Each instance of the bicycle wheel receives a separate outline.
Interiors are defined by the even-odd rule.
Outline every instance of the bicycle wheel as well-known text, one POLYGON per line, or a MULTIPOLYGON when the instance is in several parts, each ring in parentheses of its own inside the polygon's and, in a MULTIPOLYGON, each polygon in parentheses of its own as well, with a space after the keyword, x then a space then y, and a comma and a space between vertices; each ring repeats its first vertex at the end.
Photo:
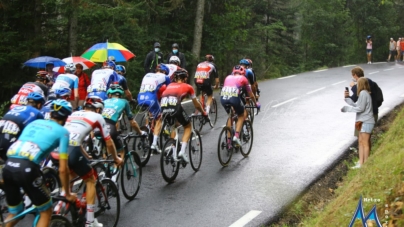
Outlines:
POLYGON ((49 190, 51 192, 51 196, 55 196, 59 194, 61 191, 62 185, 58 174, 56 170, 50 167, 44 167, 42 170, 44 181, 46 186, 49 190))
POLYGON ((119 128, 122 132, 126 132, 128 128, 127 127, 127 123, 125 118, 125 114, 122 114, 120 119, 119 122, 119 128))
POLYGON ((242 144, 240 151, 243 156, 246 157, 250 154, 253 143, 253 128, 252 124, 249 120, 245 120, 243 124, 243 126, 240 135, 241 144, 242 144))
POLYGON ((170 140, 171 133, 171 129, 170 125, 166 122, 164 122, 162 126, 161 131, 159 137, 159 146, 162 150, 162 145, 163 147, 169 138, 170 140))
POLYGON ((217 105, 216 98, 215 100, 213 97, 212 102, 209 113, 210 123, 209 123, 212 129, 215 125, 217 120, 218 109, 217 111, 217 105))
POLYGON ((202 146, 202 141, 200 135, 198 131, 195 131, 195 135, 194 133, 191 133, 191 135, 189 143, 189 154, 191 166, 192 168, 195 172, 198 171, 201 165, 202 161, 202 155, 203 151, 202 146))
POLYGON ((73 227, 73 226, 70 221, 66 217, 59 215, 52 215, 51 217, 51 221, 49 227, 73 227))
POLYGON ((196 117, 192 117, 192 123, 195 130, 201 131, 204 125, 204 119, 202 115, 196 117))
POLYGON ((227 127, 224 127, 219 135, 218 148, 218 157, 220 164, 224 167, 228 166, 229 163, 231 159, 233 152, 233 148, 234 150, 232 143, 233 134, 231 128, 227 127))
POLYGON ((138 137, 134 138, 133 147, 132 149, 136 152, 140 159, 140 163, 143 168, 149 161, 151 154, 150 144, 151 145, 150 139, 153 139, 153 132, 150 131, 146 126, 142 126, 141 128, 140 126, 140 130, 144 131, 148 133, 148 136, 144 137, 138 137))
POLYGON ((118 189, 116 185, 112 180, 106 178, 96 182, 96 188, 95 214, 94 214, 98 221, 105 226, 111 226, 116 227, 118 223, 120 214, 120 200, 119 193, 118 189))
POLYGON ((163 177, 165 181, 169 183, 173 182, 176 178, 178 174, 179 170, 179 162, 175 161, 172 155, 173 153, 171 152, 177 152, 176 148, 175 147, 176 141, 171 138, 166 141, 166 142, 162 150, 160 161, 161 172, 163 177))
POLYGON ((133 200, 136 196, 139 191, 141 183, 142 177, 142 170, 139 157, 138 154, 132 151, 125 155, 124 163, 122 168, 121 177, 122 192, 126 199, 131 200, 133 200))

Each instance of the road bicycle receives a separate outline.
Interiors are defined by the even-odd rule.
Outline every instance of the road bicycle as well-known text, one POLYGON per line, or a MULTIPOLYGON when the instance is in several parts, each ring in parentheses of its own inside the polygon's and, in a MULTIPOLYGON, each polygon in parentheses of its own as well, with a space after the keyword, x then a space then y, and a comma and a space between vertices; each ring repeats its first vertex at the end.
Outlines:
MULTIPOLYGON (((211 120, 205 119, 207 118, 201 115, 202 114, 194 116, 192 123, 194 128, 195 128, 199 131, 201 131, 203 127, 206 123, 210 123, 209 124, 212 129, 215 125, 216 124, 218 111, 217 106, 217 102, 214 96, 212 94, 212 101, 210 107, 209 114, 208 112, 209 118, 211 120)), ((202 92, 200 103, 201 103, 203 109, 206 110, 206 103, 208 99, 206 92, 202 92)))
MULTIPOLYGON (((161 171, 163 177, 166 182, 171 183, 175 180, 178 174, 180 167, 184 168, 188 165, 183 159, 178 157, 178 153, 180 152, 181 148, 181 144, 179 140, 179 129, 183 126, 181 125, 178 126, 174 124, 174 119, 170 118, 164 117, 165 124, 170 125, 175 133, 175 138, 169 138, 163 147, 162 152, 160 159, 160 163, 161 171), (175 159, 173 155, 175 151, 177 155, 177 159, 175 159)), ((188 146, 189 155, 189 159, 192 169, 196 172, 198 171, 201 165, 202 161, 202 156, 203 152, 202 143, 201 137, 198 131, 191 125, 191 134, 188 146)), ((191 114, 190 119, 198 116, 192 115, 191 114)))
MULTIPOLYGON (((219 139, 217 148, 219 161, 222 166, 225 167, 230 163, 233 153, 239 151, 245 158, 250 154, 253 143, 253 127, 252 123, 249 119, 245 119, 243 123, 242 129, 240 133, 239 138, 241 142, 241 146, 236 143, 233 139, 235 132, 236 123, 238 119, 237 115, 235 113, 233 108, 229 105, 225 105, 225 107, 230 109, 228 116, 228 122, 230 119, 230 127, 228 126, 223 127, 223 128, 219 135, 219 139)), ((246 106, 245 109, 252 108, 258 108, 253 106, 246 106)))

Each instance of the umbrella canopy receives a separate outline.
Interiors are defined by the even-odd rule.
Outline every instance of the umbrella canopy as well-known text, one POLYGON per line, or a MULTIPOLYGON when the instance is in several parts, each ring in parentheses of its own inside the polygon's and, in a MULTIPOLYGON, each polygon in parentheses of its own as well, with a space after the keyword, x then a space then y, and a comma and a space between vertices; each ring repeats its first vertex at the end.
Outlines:
MULTIPOLYGON (((72 57, 68 57, 61 60, 63 61, 67 64, 73 63, 74 65, 79 64, 83 66, 83 70, 89 69, 95 65, 95 63, 89 60, 79 56, 76 56, 72 57)), ((64 73, 64 67, 55 67, 54 66, 53 71, 61 73, 64 73)))
POLYGON ((29 67, 38 68, 46 68, 46 64, 49 62, 52 62, 56 68, 57 65, 58 67, 66 65, 66 63, 60 59, 58 58, 47 56, 41 56, 39 57, 33 58, 25 62, 24 65, 29 67))
POLYGON ((81 55, 82 57, 90 60, 96 62, 103 62, 107 60, 109 56, 114 56, 116 62, 125 62, 134 57, 136 56, 130 51, 124 47, 120 44, 116 43, 111 43, 105 42, 107 43, 98 43, 94 45, 87 50, 81 55))

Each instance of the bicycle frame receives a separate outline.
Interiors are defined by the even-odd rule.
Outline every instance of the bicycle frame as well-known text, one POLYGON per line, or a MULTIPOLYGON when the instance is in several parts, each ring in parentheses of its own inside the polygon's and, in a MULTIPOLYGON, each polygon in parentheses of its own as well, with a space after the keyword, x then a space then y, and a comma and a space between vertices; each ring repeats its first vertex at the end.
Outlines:
MULTIPOLYGON (((175 133, 175 135, 173 139, 177 142, 176 143, 175 145, 177 149, 179 146, 179 134, 178 130, 182 127, 183 127, 180 123, 179 126, 175 126, 176 122, 174 124, 170 126, 172 133, 175 133)), ((191 125, 191 135, 196 135, 193 125, 191 122, 192 122, 192 118, 196 117, 200 117, 197 115, 193 115, 189 116, 191 119, 190 123, 191 125)), ((194 138, 190 138, 191 141, 194 138)), ((177 151, 172 151, 175 152, 177 151)))

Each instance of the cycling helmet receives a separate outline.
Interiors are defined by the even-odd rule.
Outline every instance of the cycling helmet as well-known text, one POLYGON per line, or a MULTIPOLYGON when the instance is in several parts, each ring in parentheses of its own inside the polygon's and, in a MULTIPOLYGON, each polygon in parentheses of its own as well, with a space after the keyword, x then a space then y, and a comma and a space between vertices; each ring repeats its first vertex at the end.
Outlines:
POLYGON ((59 116, 61 117, 65 117, 67 118, 72 112, 72 107, 70 103, 70 102, 67 101, 62 99, 56 99, 58 100, 54 100, 50 106, 51 112, 52 114, 53 112, 55 113, 59 116))
POLYGON ((211 62, 214 61, 214 56, 209 54, 205 56, 206 60, 207 61, 211 62))
POLYGON ((40 80, 46 80, 46 82, 49 82, 49 78, 47 76, 48 73, 45 71, 38 71, 36 75, 36 78, 40 80))
POLYGON ((111 61, 115 62, 116 61, 114 56, 110 56, 109 55, 108 60, 111 61))
POLYGON ((243 59, 241 60, 240 60, 239 64, 241 65, 245 65, 249 66, 250 64, 248 60, 247 59, 243 59))
POLYGON ((61 89, 56 89, 55 92, 56 97, 59 98, 66 96, 69 97, 71 96, 71 89, 69 88, 59 88, 61 89))
POLYGON ((116 65, 116 69, 117 73, 118 71, 122 73, 123 75, 126 74, 126 70, 124 66, 122 65, 116 65))
POLYGON ((74 64, 72 63, 70 63, 64 66, 64 68, 66 73, 71 73, 73 74, 75 72, 76 68, 74 64))
POLYGON ((249 64, 252 68, 253 63, 251 59, 245 59, 249 62, 249 64))
POLYGON ((180 59, 176 56, 171 56, 169 60, 169 63, 172 64, 176 64, 178 67, 181 63, 180 59))
POLYGON ((100 97, 96 96, 91 96, 87 98, 85 104, 86 107, 92 107, 98 109, 96 108, 100 108, 102 110, 104 107, 104 103, 102 99, 100 97))
POLYGON ((37 103, 45 104, 43 103, 45 103, 45 99, 44 98, 40 93, 36 92, 32 92, 28 94, 27 99, 28 100, 33 100, 37 103))
POLYGON ((124 92, 123 88, 118 84, 111 84, 107 92, 107 95, 111 95, 109 94, 123 96, 124 92))
POLYGON ((167 76, 169 73, 169 68, 163 64, 158 64, 156 67, 156 71, 161 71, 165 73, 167 76))
POLYGON ((115 70, 116 66, 115 62, 111 61, 106 61, 103 63, 103 67, 106 68, 110 68, 114 70, 115 70))
POLYGON ((238 65, 234 66, 234 67, 232 72, 234 76, 235 75, 237 74, 244 75, 245 77, 246 71, 241 65, 238 65))
POLYGON ((174 72, 174 75, 176 79, 180 79, 185 80, 183 79, 188 78, 188 74, 187 70, 183 69, 178 69, 178 70, 174 72))

